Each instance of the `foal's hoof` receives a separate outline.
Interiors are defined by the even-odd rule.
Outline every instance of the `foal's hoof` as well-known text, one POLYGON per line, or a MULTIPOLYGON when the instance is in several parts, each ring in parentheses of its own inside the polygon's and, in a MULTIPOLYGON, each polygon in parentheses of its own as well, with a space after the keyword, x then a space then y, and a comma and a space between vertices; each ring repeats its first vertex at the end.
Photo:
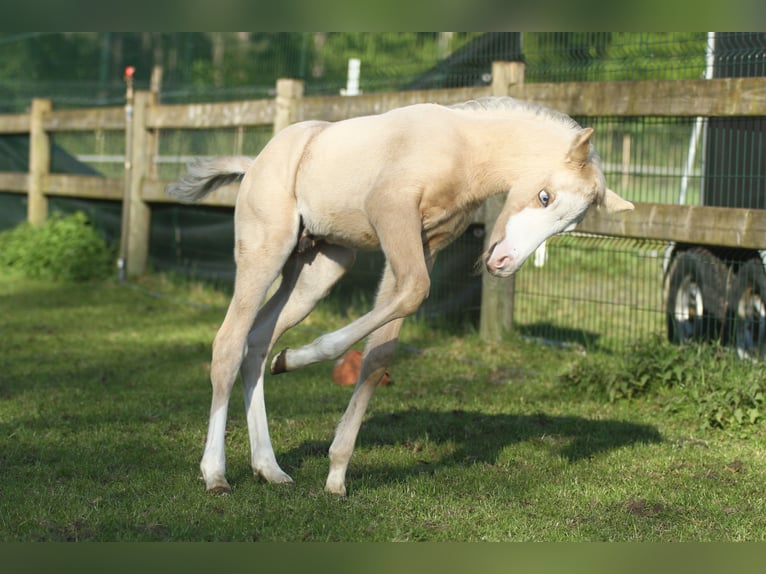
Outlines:
POLYGON ((346 487, 344 483, 336 484, 328 481, 325 486, 325 492, 332 495, 342 498, 347 496, 347 492, 346 487))
POLYGON ((271 374, 278 374, 283 373, 287 371, 287 367, 286 358, 287 349, 284 349, 273 359, 270 370, 271 374))
POLYGON ((278 468, 271 468, 253 469, 253 473, 256 478, 264 482, 272 484, 294 484, 293 479, 286 473, 277 467, 278 468))
POLYGON ((213 495, 227 495, 231 493, 231 487, 227 484, 225 485, 218 485, 208 488, 207 492, 213 495))
POLYGON ((207 492, 216 495, 223 495, 231 493, 231 488, 225 477, 224 471, 216 468, 215 470, 211 469, 212 465, 204 460, 200 465, 201 474, 199 478, 205 482, 207 492))
POLYGON ((330 495, 340 498, 344 498, 348 495, 344 486, 342 489, 338 490, 333 490, 326 488, 325 487, 325 492, 330 495))

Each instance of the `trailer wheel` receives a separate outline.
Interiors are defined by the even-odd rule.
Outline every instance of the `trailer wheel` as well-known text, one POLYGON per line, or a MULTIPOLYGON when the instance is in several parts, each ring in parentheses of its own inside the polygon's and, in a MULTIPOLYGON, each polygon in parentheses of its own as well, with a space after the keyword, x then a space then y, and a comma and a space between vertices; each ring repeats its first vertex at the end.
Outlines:
POLYGON ((668 274, 667 308, 667 327, 669 340, 676 343, 719 340, 724 332, 726 315, 728 266, 706 248, 694 247, 679 254, 672 263, 668 274))
POLYGON ((729 305, 733 322, 732 331, 733 344, 738 354, 741 358, 754 360, 762 358, 766 353, 766 274, 762 261, 758 258, 753 258, 744 263, 740 268, 733 283, 729 305))

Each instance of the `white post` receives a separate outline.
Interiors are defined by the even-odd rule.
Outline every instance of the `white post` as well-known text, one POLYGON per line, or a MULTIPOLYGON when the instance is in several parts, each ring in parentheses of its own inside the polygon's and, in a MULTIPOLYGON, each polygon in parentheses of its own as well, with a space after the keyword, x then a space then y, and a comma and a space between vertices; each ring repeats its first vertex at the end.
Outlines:
MULTIPOLYGON (((692 171, 700 139, 703 135, 706 122, 705 118, 698 116, 695 121, 690 139, 686 162, 682 176, 678 202, 681 205, 685 204, 689 178, 692 171)), ((715 32, 708 32, 707 36, 706 55, 706 66, 704 76, 705 79, 712 79, 715 59, 715 32)), ((702 159, 704 167, 704 154, 702 159)))
POLYGON ((355 96, 362 93, 359 89, 360 67, 361 63, 358 58, 352 58, 348 61, 347 84, 345 89, 341 89, 340 94, 344 96, 355 96))

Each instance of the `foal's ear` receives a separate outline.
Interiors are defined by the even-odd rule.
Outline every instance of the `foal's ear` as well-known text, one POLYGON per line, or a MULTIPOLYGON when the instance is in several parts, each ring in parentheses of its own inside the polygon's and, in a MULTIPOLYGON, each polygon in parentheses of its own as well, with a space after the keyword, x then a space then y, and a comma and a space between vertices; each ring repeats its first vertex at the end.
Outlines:
POLYGON ((610 189, 606 189, 602 205, 607 212, 614 212, 629 211, 634 209, 634 204, 622 198, 610 189))
POLYGON ((590 156, 590 138, 594 132, 593 128, 588 127, 581 130, 577 133, 572 143, 567 156, 567 161, 579 166, 584 166, 587 162, 590 156))

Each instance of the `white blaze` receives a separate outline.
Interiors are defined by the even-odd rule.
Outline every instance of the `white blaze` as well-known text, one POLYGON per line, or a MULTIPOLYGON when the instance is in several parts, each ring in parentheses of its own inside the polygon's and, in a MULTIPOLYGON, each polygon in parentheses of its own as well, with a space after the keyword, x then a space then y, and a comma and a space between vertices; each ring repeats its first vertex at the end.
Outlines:
POLYGON ((580 220, 589 206, 589 202, 579 194, 565 193, 558 193, 553 202, 547 207, 527 207, 510 217, 506 224, 504 237, 493 248, 487 260, 487 268, 492 274, 505 277, 517 271, 528 257, 548 238, 571 228, 580 220))

